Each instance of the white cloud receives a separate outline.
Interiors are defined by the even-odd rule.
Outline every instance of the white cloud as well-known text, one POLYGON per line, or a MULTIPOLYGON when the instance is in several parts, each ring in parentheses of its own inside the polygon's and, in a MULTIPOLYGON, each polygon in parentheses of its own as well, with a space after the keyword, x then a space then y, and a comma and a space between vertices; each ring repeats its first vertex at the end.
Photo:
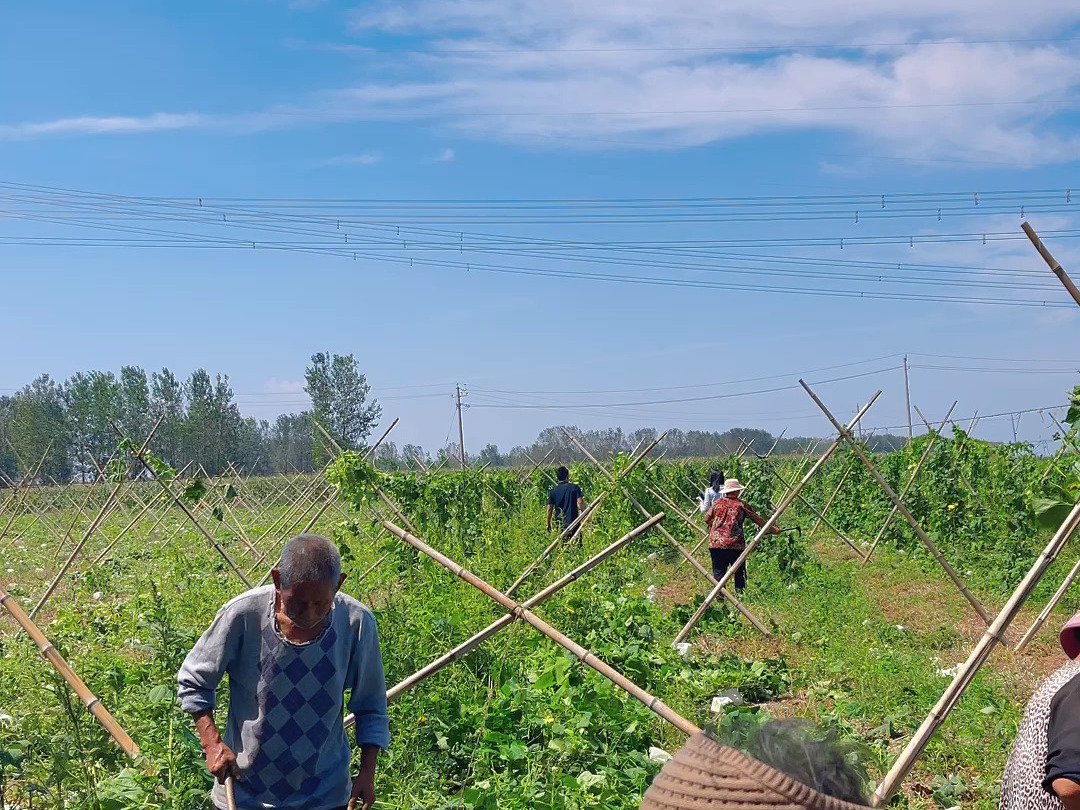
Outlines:
POLYGON ((432 162, 437 162, 444 163, 453 162, 456 158, 455 150, 451 148, 444 148, 438 155, 432 158, 432 162))
POLYGON ((344 155, 331 158, 323 162, 321 165, 331 167, 368 166, 381 162, 383 155, 379 152, 372 152, 354 155, 344 155))
POLYGON ((633 135, 644 143, 691 146, 767 132, 823 129, 845 133, 914 157, 970 156, 973 152, 1030 164, 1073 159, 1080 140, 1046 128, 1056 114, 1080 107, 1080 57, 1070 43, 1015 41, 1050 33, 1063 37, 1080 19, 1080 6, 1066 0, 1043 2, 1016 28, 1009 0, 986 0, 975 14, 968 0, 884 0, 856 5, 843 0, 776 0, 754 4, 723 0, 631 0, 620 4, 578 3, 567 0, 411 0, 374 5, 351 15, 353 33, 427 37, 428 51, 412 54, 413 80, 342 91, 337 103, 362 115, 388 111, 433 117, 474 136, 511 140, 594 141, 606 148, 610 136, 633 135), (747 48, 747 43, 815 44, 818 48, 747 48), (898 46, 894 43, 945 38, 952 43, 898 46))
POLYGON ((45 122, 0 125, 0 138, 10 140, 51 135, 118 134, 137 134, 188 129, 202 126, 208 123, 208 117, 195 113, 155 113, 146 116, 136 117, 125 116, 99 117, 91 116, 68 118, 45 122))
POLYGON ((272 377, 264 386, 265 393, 286 394, 304 393, 305 381, 281 380, 272 377))
MULTIPOLYGON (((1080 47, 1070 38, 1080 24, 1080 4, 1072 0, 1041 0, 1017 16, 1013 0, 983 0, 975 10, 969 0, 882 0, 853 4, 846 0, 772 0, 750 4, 737 0, 626 0, 620 3, 584 3, 561 0, 378 0, 349 15, 349 29, 358 40, 345 43, 286 40, 286 47, 368 54, 369 75, 387 77, 361 85, 329 89, 260 111, 223 116, 160 113, 140 118, 71 118, 53 122, 0 126, 0 139, 61 134, 139 133, 204 126, 238 134, 300 126, 365 121, 428 121, 470 137, 564 148, 683 148, 778 132, 827 131, 854 141, 858 150, 904 159, 1006 162, 1026 166, 1073 160, 1080 151, 1080 139, 1060 118, 1080 109, 1080 47), (368 39, 386 35, 417 43, 415 51, 371 50, 368 39)), ((373 155, 337 158, 331 165, 372 165, 373 155)))

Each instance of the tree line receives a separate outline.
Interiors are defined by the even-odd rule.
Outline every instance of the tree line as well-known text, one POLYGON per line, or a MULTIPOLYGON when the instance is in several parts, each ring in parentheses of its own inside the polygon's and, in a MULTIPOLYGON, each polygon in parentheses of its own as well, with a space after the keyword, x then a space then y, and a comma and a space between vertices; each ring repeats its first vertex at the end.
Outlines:
MULTIPOLYGON (((183 381, 167 368, 149 373, 137 366, 122 366, 118 375, 110 371, 79 372, 60 382, 44 373, 11 396, 0 396, 0 488, 35 472, 40 482, 88 481, 112 459, 122 433, 138 444, 156 427, 148 449, 177 470, 191 463, 190 471, 218 475, 233 465, 245 474, 262 475, 319 469, 330 456, 330 446, 313 422, 317 421, 341 448, 362 449, 381 416, 381 407, 371 396, 370 387, 353 355, 315 353, 305 371, 305 390, 312 402, 311 410, 282 414, 272 421, 243 417, 227 376, 198 369, 183 381)), ((465 458, 470 466, 523 466, 546 459, 562 463, 583 460, 585 456, 567 436, 568 431, 596 457, 633 450, 658 438, 654 428, 582 430, 574 426, 552 426, 541 431, 533 442, 504 452, 492 443, 465 458)), ((753 453, 800 453, 814 440, 806 438, 774 438, 768 431, 737 427, 724 432, 669 429, 662 445, 667 458, 708 457, 734 453, 747 443, 753 453)), ((384 470, 420 469, 457 464, 461 453, 455 442, 430 453, 415 443, 399 447, 389 440, 377 449, 376 464, 384 470)), ((904 446, 904 438, 883 433, 870 439, 872 450, 889 451, 904 446)))
POLYGON ((123 366, 118 376, 110 371, 78 372, 62 382, 43 374, 11 396, 0 396, 0 487, 34 472, 39 482, 91 481, 113 456, 123 434, 139 445, 156 426, 148 450, 178 470, 191 462, 191 471, 218 475, 232 464, 246 474, 260 475, 294 471, 309 472, 328 455, 327 443, 313 427, 315 418, 342 448, 360 448, 382 414, 377 401, 368 401, 370 389, 353 356, 316 353, 305 371, 305 388, 313 404, 312 410, 281 414, 273 422, 241 416, 228 376, 197 369, 183 381, 167 368, 149 374, 137 366, 123 366))
MULTIPOLYGON (((661 432, 650 426, 626 432, 620 427, 584 430, 574 426, 552 426, 542 430, 531 444, 515 447, 504 453, 494 444, 488 444, 477 454, 466 453, 466 463, 471 467, 530 466, 545 459, 552 463, 567 463, 587 460, 587 456, 567 434, 571 435, 595 457, 602 458, 614 453, 631 453, 658 438, 661 432)), ((823 440, 810 437, 775 437, 767 431, 753 428, 735 428, 720 432, 672 428, 665 432, 661 451, 666 459, 691 458, 714 458, 738 453, 744 446, 750 446, 746 453, 791 455, 806 453, 808 446, 812 452, 823 440)), ((393 442, 387 440, 376 450, 376 465, 385 470, 420 469, 434 465, 454 468, 460 464, 460 450, 457 442, 452 442, 430 455, 420 446, 409 444, 399 450, 393 442)), ((884 433, 865 437, 866 446, 873 452, 891 452, 902 448, 907 442, 906 437, 884 433)))

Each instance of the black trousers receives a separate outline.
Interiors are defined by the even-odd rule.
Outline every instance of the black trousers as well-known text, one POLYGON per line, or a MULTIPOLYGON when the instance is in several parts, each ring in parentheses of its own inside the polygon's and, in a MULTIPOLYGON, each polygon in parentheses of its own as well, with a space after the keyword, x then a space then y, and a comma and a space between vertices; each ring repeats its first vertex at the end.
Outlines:
MULTIPOLYGON (((743 549, 723 549, 709 548, 712 564, 712 572, 715 579, 720 580, 743 552, 743 549)), ((745 562, 735 572, 733 577, 736 590, 741 592, 746 586, 745 562)))

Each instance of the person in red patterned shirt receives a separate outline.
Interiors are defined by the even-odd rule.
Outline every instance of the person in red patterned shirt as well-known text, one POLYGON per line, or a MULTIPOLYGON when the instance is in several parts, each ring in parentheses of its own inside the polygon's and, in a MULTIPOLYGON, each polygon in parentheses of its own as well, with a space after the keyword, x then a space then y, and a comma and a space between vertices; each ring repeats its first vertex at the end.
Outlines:
MULTIPOLYGON (((743 522, 748 519, 763 528, 765 520, 739 498, 744 488, 737 479, 727 479, 721 489, 721 497, 715 500, 704 515, 709 531, 709 543, 714 577, 718 580, 723 577, 745 549, 743 522)), ((735 589, 740 592, 744 590, 746 585, 745 563, 734 572, 735 589)), ((770 533, 779 534, 780 530, 774 526, 770 533)))

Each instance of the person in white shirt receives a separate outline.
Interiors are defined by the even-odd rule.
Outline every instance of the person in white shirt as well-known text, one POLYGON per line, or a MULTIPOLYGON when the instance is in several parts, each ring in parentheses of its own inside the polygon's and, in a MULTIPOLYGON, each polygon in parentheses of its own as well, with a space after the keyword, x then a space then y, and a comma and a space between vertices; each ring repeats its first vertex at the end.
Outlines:
POLYGON ((715 500, 721 497, 721 492, 725 480, 724 475, 721 471, 712 471, 709 477, 709 486, 699 498, 699 511, 703 513, 707 512, 715 500))

